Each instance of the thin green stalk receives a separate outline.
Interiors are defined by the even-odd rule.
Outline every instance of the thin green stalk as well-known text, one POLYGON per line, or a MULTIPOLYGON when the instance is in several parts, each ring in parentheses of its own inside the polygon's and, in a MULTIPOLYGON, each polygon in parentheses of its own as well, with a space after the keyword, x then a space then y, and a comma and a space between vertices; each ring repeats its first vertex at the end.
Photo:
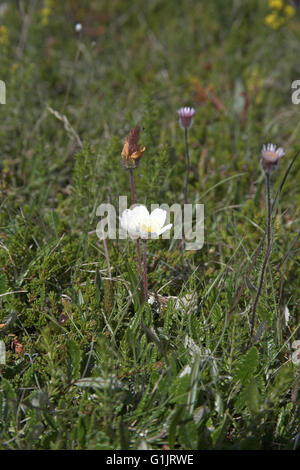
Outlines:
POLYGON ((270 176, 268 172, 265 173, 266 178, 266 182, 267 204, 267 244, 265 256, 262 268, 259 286, 257 292, 252 311, 251 328, 251 338, 253 338, 254 329, 256 312, 258 301, 262 291, 263 284, 265 272, 267 266, 271 251, 271 208, 270 185, 270 176))
MULTIPOLYGON (((299 149, 295 154, 287 170, 286 171, 279 188, 275 197, 273 201, 271 209, 271 213, 273 213, 275 209, 275 205, 279 197, 284 185, 287 178, 297 158, 300 153, 299 149)), ((249 268, 246 272, 245 277, 249 277, 250 274, 255 264, 257 258, 263 246, 266 235, 266 231, 261 239, 259 244, 254 253, 252 261, 249 268)), ((239 288, 230 311, 228 315, 228 320, 229 320, 233 312, 238 304, 241 297, 245 289, 246 284, 244 280, 239 288)), ((201 197, 205 196, 205 192, 201 197)), ((222 182, 227 181, 226 179, 222 182)), ((281 268, 279 266, 277 269, 281 268)), ((209 190, 215 188, 214 187, 209 190)), ((275 214, 276 216, 276 211, 275 214)))

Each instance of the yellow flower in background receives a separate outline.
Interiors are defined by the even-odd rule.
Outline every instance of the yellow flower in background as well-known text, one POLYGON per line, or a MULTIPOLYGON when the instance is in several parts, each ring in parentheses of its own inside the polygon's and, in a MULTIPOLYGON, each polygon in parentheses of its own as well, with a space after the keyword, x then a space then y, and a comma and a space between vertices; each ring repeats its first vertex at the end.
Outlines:
POLYGON ((266 16, 264 21, 266 25, 270 27, 275 30, 281 26, 289 21, 295 14, 295 9, 291 5, 287 4, 285 0, 268 0, 268 4, 271 10, 271 12, 266 16))
POLYGON ((287 16, 291 18, 292 17, 295 15, 295 10, 291 5, 287 5, 284 10, 287 16))
POLYGON ((275 9, 279 10, 283 8, 284 4, 283 0, 269 0, 269 7, 275 9))
POLYGON ((49 23, 49 19, 52 13, 53 7, 53 0, 44 0, 44 5, 42 9, 41 10, 41 21, 43 25, 47 25, 49 23))
POLYGON ((0 45, 7 45, 9 41, 8 38, 8 31, 6 27, 7 26, 2 25, 1 27, 0 25, 0 45))
POLYGON ((273 29, 277 29, 283 24, 284 20, 283 20, 279 17, 278 16, 276 12, 269 14, 265 19, 265 23, 273 29))

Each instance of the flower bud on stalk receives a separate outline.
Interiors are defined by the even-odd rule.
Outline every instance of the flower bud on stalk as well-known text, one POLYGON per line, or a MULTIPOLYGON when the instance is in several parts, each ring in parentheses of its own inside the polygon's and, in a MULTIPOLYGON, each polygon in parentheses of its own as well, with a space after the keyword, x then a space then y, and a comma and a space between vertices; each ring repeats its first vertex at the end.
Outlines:
POLYGON ((137 167, 142 156, 146 148, 139 145, 140 128, 137 124, 126 139, 123 147, 122 154, 122 161, 124 168, 129 169, 133 169, 137 167))
POLYGON ((266 173, 270 173, 274 171, 278 164, 279 159, 283 156, 285 155, 285 153, 281 147, 275 148, 277 147, 273 144, 268 143, 270 144, 266 145, 263 145, 262 154, 262 159, 261 161, 262 167, 265 172, 266 173))

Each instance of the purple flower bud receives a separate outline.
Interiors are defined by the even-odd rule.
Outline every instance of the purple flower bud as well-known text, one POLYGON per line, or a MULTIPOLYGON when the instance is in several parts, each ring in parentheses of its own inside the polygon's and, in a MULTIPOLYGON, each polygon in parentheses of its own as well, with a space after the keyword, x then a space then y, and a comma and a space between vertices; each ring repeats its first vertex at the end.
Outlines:
POLYGON ((181 126, 185 129, 186 129, 190 128, 193 122, 193 117, 195 113, 195 109, 194 108, 186 107, 182 107, 177 111, 179 115, 179 122, 181 126))

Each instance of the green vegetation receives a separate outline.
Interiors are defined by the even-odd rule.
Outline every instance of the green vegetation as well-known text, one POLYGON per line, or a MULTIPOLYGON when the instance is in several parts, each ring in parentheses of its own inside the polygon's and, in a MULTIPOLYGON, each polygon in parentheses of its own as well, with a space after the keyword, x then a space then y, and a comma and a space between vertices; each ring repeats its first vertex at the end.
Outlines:
POLYGON ((299 366, 292 361, 292 343, 299 338, 299 246, 300 194, 299 189, 300 157, 295 159, 273 210, 272 250, 257 308, 253 340, 250 344, 251 314, 266 247, 254 254, 265 233, 267 210, 263 174, 260 163, 262 145, 272 141, 286 151, 271 179, 272 202, 299 146, 299 106, 291 104, 291 82, 299 78, 300 16, 291 12, 275 27, 268 17, 271 13, 269 2, 260 0, 209 1, 201 0, 69 0, 63 1, 27 1, 0 3, 0 79, 6 83, 6 105, 0 105, 0 339, 6 347, 6 364, 0 364, 0 449, 165 449, 299 449, 299 366), (189 132, 191 167, 188 201, 205 204, 205 246, 199 251, 184 251, 178 242, 162 239, 148 242, 149 291, 161 295, 153 304, 141 304, 137 288, 136 244, 129 240, 107 240, 113 279, 109 279, 103 244, 96 234, 98 205, 107 201, 118 206, 119 195, 130 195, 129 175, 120 162, 124 139, 137 123, 141 128, 140 142, 147 148, 135 173, 136 201, 143 204, 182 203, 185 168, 184 133, 178 123, 177 109, 184 105, 196 108, 194 123, 189 132), (77 22, 84 26, 81 32, 74 31, 77 22))

